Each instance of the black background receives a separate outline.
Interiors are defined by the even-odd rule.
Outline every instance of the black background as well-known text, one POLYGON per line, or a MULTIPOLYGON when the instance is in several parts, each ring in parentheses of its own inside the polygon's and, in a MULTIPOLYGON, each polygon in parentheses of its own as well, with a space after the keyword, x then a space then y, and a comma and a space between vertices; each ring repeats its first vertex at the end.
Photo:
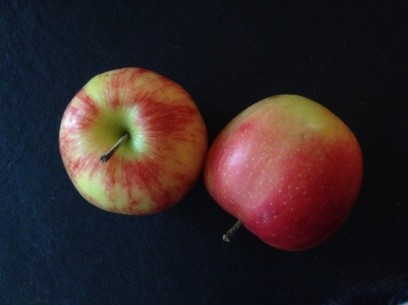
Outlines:
POLYGON ((408 99, 408 1, 324 1, 320 3, 305 1, 169 1, 4 1, 0 2, 0 271, 0 304, 199 304, 324 304, 339 297, 350 290, 375 285, 381 281, 401 283, 407 280, 408 262, 408 99), (270 247, 242 229, 231 244, 224 243, 220 237, 234 221, 208 195, 201 180, 179 205, 163 213, 142 217, 121 216, 101 211, 86 203, 74 189, 61 162, 58 146, 59 125, 64 109, 75 93, 95 74, 126 66, 140 66, 157 71, 182 85, 195 99, 207 124, 210 143, 227 122, 252 103, 273 94, 294 93, 309 97, 327 106, 347 123, 359 138, 365 157, 364 183, 356 207, 347 222, 336 235, 320 246, 304 252, 282 252, 270 247))

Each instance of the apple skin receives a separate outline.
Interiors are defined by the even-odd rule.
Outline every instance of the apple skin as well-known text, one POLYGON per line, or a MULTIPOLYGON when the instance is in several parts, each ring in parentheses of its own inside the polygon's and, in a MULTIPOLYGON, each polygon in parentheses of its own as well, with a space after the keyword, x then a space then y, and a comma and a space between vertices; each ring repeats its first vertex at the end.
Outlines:
POLYGON ((60 153, 67 172, 76 189, 90 203, 106 211, 124 214, 144 215, 162 211, 179 202, 195 183, 201 172, 207 149, 207 133, 205 124, 197 107, 190 95, 176 83, 152 71, 141 68, 123 68, 100 74, 92 78, 74 97, 65 110, 60 126, 59 141, 60 153), (105 164, 100 162, 101 155, 109 149, 126 131, 130 136, 105 164))
POLYGON ((295 95, 279 95, 264 99, 250 106, 237 116, 223 129, 209 149, 204 170, 204 179, 206 187, 210 194, 221 207, 241 221, 246 228, 268 244, 278 249, 291 251, 302 250, 315 246, 330 237, 344 222, 352 210, 361 187, 363 172, 363 157, 358 141, 350 129, 336 116, 322 105, 303 97, 295 95))

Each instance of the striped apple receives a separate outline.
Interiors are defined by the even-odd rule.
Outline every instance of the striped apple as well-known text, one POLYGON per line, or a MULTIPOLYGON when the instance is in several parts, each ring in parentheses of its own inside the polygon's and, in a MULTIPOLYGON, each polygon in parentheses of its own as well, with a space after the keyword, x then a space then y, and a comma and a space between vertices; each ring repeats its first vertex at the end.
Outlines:
POLYGON ((90 203, 106 211, 124 214, 144 215, 162 211, 178 203, 194 185, 201 171, 207 148, 207 131, 201 115, 191 96, 178 84, 154 72, 141 68, 124 68, 100 74, 92 78, 74 97, 65 110, 60 127, 59 144, 62 161, 73 184, 80 194, 90 203))

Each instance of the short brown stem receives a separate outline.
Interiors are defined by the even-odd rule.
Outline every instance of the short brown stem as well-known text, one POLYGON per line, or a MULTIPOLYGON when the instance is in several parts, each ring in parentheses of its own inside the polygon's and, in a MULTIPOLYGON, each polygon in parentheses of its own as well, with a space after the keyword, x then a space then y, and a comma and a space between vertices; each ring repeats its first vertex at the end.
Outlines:
POLYGON ((127 132, 125 133, 124 133, 114 145, 107 151, 101 156, 100 161, 103 163, 107 162, 112 156, 115 152, 120 146, 122 144, 130 138, 130 136, 127 132))
POLYGON ((230 243, 231 239, 237 230, 241 227, 242 223, 239 219, 223 236, 223 240, 230 243))

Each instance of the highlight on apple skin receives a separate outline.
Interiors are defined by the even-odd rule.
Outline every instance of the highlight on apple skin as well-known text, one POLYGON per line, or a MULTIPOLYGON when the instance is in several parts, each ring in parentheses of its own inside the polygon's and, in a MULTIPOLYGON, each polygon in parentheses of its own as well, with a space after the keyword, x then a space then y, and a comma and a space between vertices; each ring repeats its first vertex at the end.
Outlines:
POLYGON ((236 225, 242 224, 263 241, 276 248, 289 251, 302 250, 315 246, 326 240, 340 228, 352 210, 361 187, 363 172, 363 158, 360 146, 354 134, 345 123, 325 107, 307 98, 295 95, 280 95, 267 98, 252 105, 237 116, 223 129, 209 149, 204 170, 204 178, 207 189, 216 202, 224 209, 240 221, 236 225))
POLYGON ((152 71, 141 68, 123 68, 100 74, 94 77, 78 92, 67 106, 60 125, 59 144, 62 161, 73 184, 80 194, 90 203, 106 211, 124 214, 144 215, 162 211, 174 205, 182 199, 195 183, 201 172, 207 149, 207 130, 201 115, 191 96, 178 84, 152 71))

